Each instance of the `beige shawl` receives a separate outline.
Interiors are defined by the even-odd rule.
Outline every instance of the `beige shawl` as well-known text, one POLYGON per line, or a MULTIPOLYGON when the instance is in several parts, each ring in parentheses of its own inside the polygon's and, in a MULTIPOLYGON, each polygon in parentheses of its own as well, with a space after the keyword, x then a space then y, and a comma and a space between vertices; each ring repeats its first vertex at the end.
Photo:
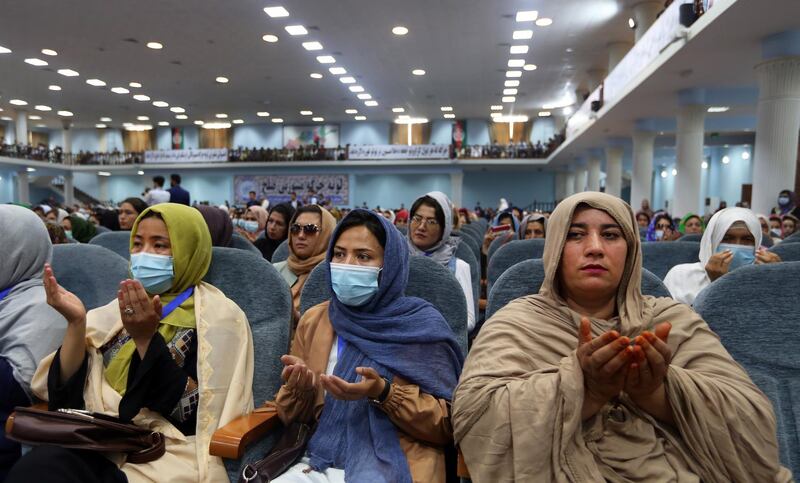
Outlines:
MULTIPOLYGON (((300 295, 305 282, 313 269, 320 263, 325 260, 331 235, 337 224, 336 220, 331 213, 323 207, 319 207, 321 214, 321 219, 320 230, 317 236, 313 250, 312 255, 305 259, 300 259, 295 255, 292 243, 293 235, 289 234, 289 248, 290 253, 287 259, 288 268, 297 276, 297 280, 291 287, 291 292, 293 300, 293 306, 295 311, 299 310, 300 295)), ((296 212, 290 223, 290 226, 295 223, 299 215, 296 212)))
POLYGON ((599 193, 580 193, 561 202, 551 216, 543 259, 546 275, 539 294, 517 299, 495 314, 478 335, 466 362, 453 402, 454 433, 475 482, 541 481, 576 482, 612 481, 685 482, 789 481, 788 471, 779 467, 775 417, 769 401, 727 352, 703 320, 688 307, 668 299, 641 295, 641 250, 633 212, 627 204, 617 198, 599 193), (576 354, 580 315, 569 309, 558 293, 557 272, 563 247, 575 208, 582 203, 605 211, 621 225, 628 244, 626 266, 617 297, 618 318, 591 321, 594 337, 613 328, 630 338, 665 321, 673 323, 668 342, 674 354, 665 383, 677 427, 669 428, 641 410, 623 393, 619 407, 610 404, 584 423, 581 419, 584 379, 576 354))
MULTIPOLYGON (((159 459, 147 464, 126 464, 121 455, 108 455, 126 474, 129 481, 210 482, 229 481, 221 458, 209 456, 210 441, 214 431, 239 416, 252 411, 253 345, 248 319, 239 307, 211 284, 201 283, 194 292, 198 342, 197 369, 200 396, 195 436, 185 436, 161 415, 143 408, 134 419, 135 424, 161 432, 167 437, 167 453, 159 459)), ((118 301, 114 300, 106 306, 90 311, 87 315, 87 350, 89 357, 84 399, 87 410, 117 416, 121 397, 104 378, 103 356, 99 349, 122 329, 118 301)), ((47 377, 55 352, 41 362, 32 382, 32 390, 40 399, 48 400, 47 377)))

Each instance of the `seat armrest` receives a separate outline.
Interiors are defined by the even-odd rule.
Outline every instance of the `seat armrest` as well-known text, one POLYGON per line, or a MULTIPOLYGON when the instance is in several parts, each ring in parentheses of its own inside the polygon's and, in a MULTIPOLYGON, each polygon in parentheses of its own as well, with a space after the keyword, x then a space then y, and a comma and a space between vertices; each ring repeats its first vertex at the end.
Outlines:
POLYGON ((470 479, 470 475, 462 453, 459 447, 458 449, 457 470, 457 476, 461 478, 470 479))
POLYGON ((280 422, 276 409, 273 405, 267 403, 248 414, 238 417, 214 432, 210 445, 209 451, 211 455, 231 459, 241 459, 248 445, 260 439, 280 422))
POLYGON ((487 306, 488 306, 488 300, 486 299, 479 299, 479 309, 485 311, 487 306))

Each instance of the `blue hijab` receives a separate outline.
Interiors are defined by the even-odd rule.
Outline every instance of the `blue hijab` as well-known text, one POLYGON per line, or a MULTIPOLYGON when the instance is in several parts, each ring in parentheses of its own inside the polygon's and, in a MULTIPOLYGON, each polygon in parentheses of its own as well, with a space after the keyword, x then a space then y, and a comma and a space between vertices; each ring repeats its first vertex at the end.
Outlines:
MULTIPOLYGON (((386 234, 383 268, 377 293, 370 302, 360 307, 350 307, 340 303, 331 287, 329 317, 336 333, 345 342, 333 374, 351 383, 361 380, 354 370, 362 366, 371 367, 390 382, 396 375, 420 387, 420 391, 442 399, 450 400, 459 378, 464 359, 453 332, 441 314, 429 303, 421 299, 404 295, 409 273, 409 255, 405 237, 384 218, 366 210, 353 210, 368 213, 380 222, 386 234)), ((320 472, 330 467, 344 469, 346 481, 380 483, 412 482, 406 457, 400 445, 396 427, 382 410, 369 404, 367 400, 340 401, 327 394, 317 429, 308 446, 311 467, 320 472)), ((328 256, 330 262, 334 244, 341 232, 338 226, 331 238, 328 256)))

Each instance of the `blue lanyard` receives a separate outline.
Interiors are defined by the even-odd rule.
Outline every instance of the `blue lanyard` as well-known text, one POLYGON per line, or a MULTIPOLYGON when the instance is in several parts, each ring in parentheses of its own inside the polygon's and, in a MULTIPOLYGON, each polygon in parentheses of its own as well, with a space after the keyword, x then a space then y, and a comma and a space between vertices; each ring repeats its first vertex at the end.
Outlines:
POLYGON ((13 285, 9 287, 0 292, 0 301, 2 301, 11 291, 14 287, 14 285, 13 285))
POLYGON ((346 344, 346 341, 339 336, 337 338, 337 360, 341 358, 342 353, 346 344))
POLYGON ((166 306, 162 310, 162 320, 166 318, 169 315, 184 302, 193 295, 194 286, 189 288, 180 294, 166 306))

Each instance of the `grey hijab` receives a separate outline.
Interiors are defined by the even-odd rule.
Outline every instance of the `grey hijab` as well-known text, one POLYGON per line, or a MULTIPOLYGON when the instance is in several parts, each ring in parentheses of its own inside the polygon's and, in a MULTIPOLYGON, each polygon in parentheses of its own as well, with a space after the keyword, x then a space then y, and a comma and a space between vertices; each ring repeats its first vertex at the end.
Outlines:
POLYGON ((4 252, 0 259, 0 291, 11 288, 10 292, 0 301, 0 356, 6 359, 12 367, 15 379, 30 396, 30 382, 38 364, 43 358, 57 349, 61 343, 66 327, 65 319, 47 304, 42 278, 44 264, 51 260, 53 250, 48 233, 42 221, 29 209, 12 205, 0 205, 0 246, 4 252))
POLYGON ((411 255, 426 256, 443 265, 448 265, 456 250, 461 239, 455 236, 451 236, 453 224, 452 216, 453 210, 453 204, 444 193, 437 191, 433 191, 424 195, 434 199, 443 211, 445 223, 443 227, 442 236, 438 243, 426 251, 421 250, 413 244, 411 237, 413 232, 409 229, 407 235, 408 244, 411 255))

